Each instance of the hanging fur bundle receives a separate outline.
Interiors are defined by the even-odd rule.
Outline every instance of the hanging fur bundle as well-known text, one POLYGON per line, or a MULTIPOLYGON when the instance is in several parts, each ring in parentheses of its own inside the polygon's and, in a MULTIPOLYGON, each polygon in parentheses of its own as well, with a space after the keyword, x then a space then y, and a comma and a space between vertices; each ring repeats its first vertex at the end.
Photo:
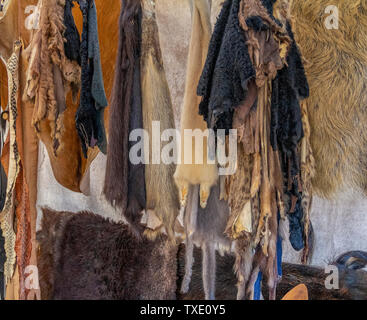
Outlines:
MULTIPOLYGON (((308 96, 308 86, 298 49, 295 43, 289 21, 289 11, 288 2, 279 0, 274 9, 275 0, 233 0, 225 3, 215 28, 209 49, 208 58, 197 90, 203 97, 200 110, 212 128, 237 129, 238 137, 238 149, 237 170, 235 174, 227 178, 226 185, 227 197, 231 212, 227 224, 226 233, 231 239, 236 240, 236 263, 235 267, 238 278, 238 300, 253 295, 253 287, 260 270, 266 278, 271 299, 275 298, 276 285, 278 280, 277 263, 278 215, 285 219, 285 210, 294 217, 303 217, 302 207, 309 209, 306 205, 301 206, 302 196, 299 143, 304 136, 301 111, 299 101, 308 96)), ((304 120, 307 124, 307 112, 303 112, 304 120)), ((303 234, 301 229, 300 239, 303 244, 303 234)), ((305 152, 311 152, 305 143, 305 152)))
POLYGON ((154 242, 146 240, 140 241, 130 233, 128 226, 111 222, 95 214, 83 212, 77 214, 68 212, 56 212, 43 208, 42 230, 36 234, 40 244, 39 257, 39 274, 43 300, 77 300, 84 299, 97 300, 101 299, 120 300, 140 300, 175 299, 177 266, 176 259, 177 248, 171 246, 166 236, 154 242))
MULTIPOLYGON (((165 129, 175 129, 173 111, 169 89, 164 70, 159 40, 158 28, 155 15, 155 1, 147 0, 143 0, 142 33, 141 62, 141 79, 142 101, 143 118, 144 128, 147 132, 149 137, 149 146, 153 145, 153 121, 159 121, 160 125, 160 136, 165 129)), ((146 208, 148 212, 158 218, 159 222, 157 228, 146 230, 146 235, 150 238, 154 238, 165 228, 168 235, 171 239, 174 239, 174 225, 179 212, 179 205, 177 189, 173 177, 175 170, 175 164, 166 164, 162 162, 160 154, 153 155, 149 151, 149 157, 145 155, 149 162, 145 167, 145 172, 146 194, 147 199, 146 208), (160 164, 153 164, 153 158, 160 158, 160 164)), ((162 143, 162 148, 168 144, 162 143)))
POLYGON ((40 25, 31 42, 29 57, 29 67, 27 73, 27 83, 23 95, 23 100, 34 102, 34 111, 32 123, 39 134, 41 130, 41 123, 46 121, 51 130, 51 136, 53 147, 53 153, 56 155, 61 143, 64 128, 63 121, 63 114, 66 109, 66 94, 71 89, 75 99, 80 86, 81 68, 75 61, 71 61, 66 57, 64 47, 64 35, 65 29, 64 22, 64 12, 65 0, 51 0, 49 1, 44 1, 40 9, 40 25))
POLYGON ((203 145, 203 159, 196 159, 195 152, 195 140, 186 141, 189 136, 185 139, 185 130, 193 130, 198 129, 203 131, 207 130, 207 125, 203 119, 198 113, 198 108, 201 98, 197 96, 195 89, 199 80, 207 54, 211 33, 210 12, 211 6, 208 0, 191 0, 192 24, 191 38, 190 43, 186 76, 186 81, 183 106, 181 114, 181 162, 177 167, 174 177, 179 190, 181 205, 185 206, 190 185, 200 185, 200 206, 205 207, 210 194, 210 189, 216 182, 218 178, 217 168, 216 164, 208 164, 208 138, 204 138, 203 145), (193 157, 192 164, 185 164, 185 142, 191 143, 191 149, 193 157), (200 164, 195 164, 198 160, 203 162, 200 164))
POLYGON ((331 197, 344 186, 350 186, 358 188, 366 192, 367 188, 367 159, 366 155, 367 139, 367 131, 365 126, 367 119, 365 108, 367 101, 366 79, 367 75, 367 2, 358 0, 351 1, 337 0, 331 3, 326 0, 307 2, 300 0, 293 0, 292 11, 295 38, 306 61, 305 67, 310 86, 310 96, 307 100, 311 134, 310 140, 315 159, 316 171, 312 183, 315 192, 320 196, 331 197), (339 11, 338 29, 328 29, 325 25, 326 20, 330 14, 326 14, 325 10, 330 4, 334 5, 339 11))
POLYGON ((116 65, 116 69, 109 116, 109 138, 106 173, 104 191, 106 198, 110 203, 120 208, 125 217, 137 234, 140 228, 141 212, 145 207, 145 185, 144 164, 134 165, 129 160, 129 150, 135 144, 129 141, 129 134, 133 129, 143 128, 140 80, 140 57, 141 35, 141 0, 132 0, 130 1, 122 1, 119 25, 119 44, 116 65))

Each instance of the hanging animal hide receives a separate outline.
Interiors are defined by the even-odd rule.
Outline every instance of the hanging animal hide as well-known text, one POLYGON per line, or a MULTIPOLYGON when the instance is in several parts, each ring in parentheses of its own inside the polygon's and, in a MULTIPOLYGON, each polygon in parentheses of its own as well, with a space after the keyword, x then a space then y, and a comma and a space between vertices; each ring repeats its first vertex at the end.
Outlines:
POLYGON ((189 187, 188 204, 185 210, 184 220, 186 237, 186 242, 185 275, 181 287, 181 293, 187 293, 189 289, 192 273, 194 244, 202 249, 202 278, 205 295, 205 299, 210 300, 215 300, 216 264, 216 252, 218 248, 221 253, 230 251, 231 242, 224 234, 225 227, 229 216, 229 208, 225 200, 219 200, 220 194, 220 189, 219 185, 212 187, 207 207, 203 209, 199 205, 199 185, 189 187))
MULTIPOLYGON (((143 119, 144 127, 148 134, 149 140, 149 147, 156 143, 153 138, 153 121, 159 121, 159 139, 164 129, 175 129, 173 111, 169 89, 164 70, 159 40, 158 28, 155 15, 155 1, 147 0, 143 0, 142 33, 141 64, 141 78, 142 100, 143 119)), ((161 159, 160 149, 158 154, 145 154, 146 159, 150 161, 145 167, 146 197, 146 209, 150 211, 148 213, 157 217, 159 221, 158 227, 146 230, 146 235, 150 238, 154 238, 165 228, 170 239, 174 239, 174 225, 179 212, 179 205, 177 189, 173 177, 175 170, 175 164, 165 164, 161 159)), ((173 142, 172 150, 174 155, 176 146, 173 142)), ((162 148, 167 147, 167 143, 162 143, 162 148)))
POLYGON ((183 106, 181 114, 181 162, 177 167, 174 177, 179 190, 181 206, 185 206, 190 185, 200 185, 200 205, 204 208, 209 197, 211 187, 217 182, 218 176, 217 164, 208 164, 208 138, 204 138, 202 146, 203 154, 202 159, 197 159, 195 154, 196 140, 185 134, 185 130, 194 130, 199 129, 204 133, 208 128, 202 117, 198 114, 198 110, 200 99, 196 94, 196 88, 206 59, 211 33, 210 13, 211 6, 208 0, 191 0, 192 27, 186 75, 186 81, 183 106), (185 157, 186 143, 189 143, 188 147, 194 156, 192 160, 192 164, 185 163, 185 157))
MULTIPOLYGON (((89 172, 90 165, 99 152, 97 147, 88 149, 88 160, 84 157, 81 148, 80 140, 76 131, 75 114, 78 108, 78 102, 73 102, 71 91, 67 96, 66 101, 67 107, 63 114, 63 124, 64 128, 62 136, 59 138, 62 140, 56 156, 53 149, 53 141, 51 138, 51 128, 47 121, 40 122, 40 131, 38 135, 40 139, 46 146, 52 168, 53 173, 58 183, 66 188, 76 192, 82 192, 88 194, 88 186, 89 172)), ((98 0, 96 4, 98 19, 106 16, 110 17, 100 25, 99 32, 101 48, 101 59, 107 94, 110 96, 114 71, 114 65, 113 60, 115 56, 117 48, 117 34, 111 34, 109 30, 117 28, 118 19, 118 15, 120 7, 120 2, 114 1, 107 5, 104 1, 98 0)), ((74 56, 79 50, 74 46, 78 46, 80 39, 71 39, 69 32, 70 24, 73 25, 74 20, 70 15, 69 9, 70 1, 68 0, 66 3, 63 19, 66 29, 64 35, 66 40, 74 42, 71 49, 65 43, 65 55, 69 58, 77 59, 74 63, 78 64, 78 58, 74 56)), ((72 12, 78 32, 82 32, 82 28, 83 18, 79 8, 73 7, 72 12)), ((28 60, 34 45, 30 44, 24 52, 25 60, 28 60)), ((34 4, 31 0, 27 0, 24 6, 28 4, 34 4)), ((29 102, 27 108, 33 108, 33 103, 29 102)), ((42 1, 39 1, 38 8, 35 12, 39 11, 42 1)), ((79 38, 80 36, 75 34, 74 29, 72 35, 79 38)), ((32 155, 33 159, 38 156, 32 155)), ((27 65, 27 75, 29 73, 27 65)))
MULTIPOLYGON (((254 296, 252 291, 260 271, 266 277, 270 299, 275 299, 275 291, 278 280, 277 265, 278 213, 285 219, 285 209, 294 217, 303 219, 301 174, 300 169, 299 143, 304 136, 301 112, 299 101, 308 96, 308 86, 298 49, 295 43, 289 21, 288 2, 280 0, 275 9, 275 18, 273 7, 276 1, 272 0, 234 0, 225 3, 214 31, 205 67, 199 83, 198 92, 203 97, 200 111, 212 128, 229 129, 237 129, 238 137, 238 149, 237 170, 235 174, 227 178, 226 187, 228 201, 231 211, 226 230, 227 235, 236 242, 236 263, 235 268, 238 278, 238 299, 254 296), (286 206, 284 202, 284 190, 288 196, 286 206)), ((304 236, 301 231, 300 238, 302 244, 304 236)), ((307 111, 303 115, 306 124, 307 111)))
POLYGON ((25 89, 23 97, 24 101, 35 101, 33 118, 32 122, 38 133, 41 132, 41 122, 46 121, 50 127, 54 154, 56 155, 61 143, 61 138, 64 129, 63 122, 63 114, 66 109, 66 94, 71 88, 75 99, 80 86, 80 66, 75 62, 71 61, 65 56, 64 43, 64 35, 65 27, 63 23, 64 19, 64 11, 65 1, 57 0, 43 2, 40 10, 40 25, 32 40, 29 55, 29 67, 27 77, 27 85, 25 89))
POLYGON ((107 152, 107 144, 104 125, 104 109, 108 104, 104 88, 103 77, 101 66, 100 55, 96 6, 93 0, 78 0, 83 17, 83 27, 82 38, 80 48, 82 74, 81 75, 81 82, 80 104, 75 117, 76 126, 81 142, 83 152, 85 157, 87 157, 88 146, 92 148, 97 145, 103 154, 107 152))
POLYGON ((65 212, 56 212, 43 208, 42 230, 38 232, 37 236, 40 242, 39 261, 40 282, 43 300, 56 300, 65 299, 78 300, 82 299, 139 300, 175 299, 177 265, 176 260, 177 248, 171 246, 166 235, 154 242, 147 240, 139 241, 131 234, 127 225, 112 223, 93 213, 81 212, 77 214, 65 212))
POLYGON ((2 35, 0 39, 0 55, 3 61, 4 62, 8 61, 13 52, 13 44, 16 37, 16 32, 19 31, 17 27, 18 11, 18 5, 17 1, 11 0, 6 2, 0 15, 0 27, 2 35))
POLYGON ((316 170, 312 183, 315 192, 319 195, 325 197, 331 197, 344 186, 356 187, 366 192, 367 188, 366 156, 367 132, 364 124, 367 123, 367 114, 364 107, 367 103, 366 76, 367 72, 367 35, 365 31, 367 27, 367 3, 363 1, 351 1, 337 0, 332 3, 339 10, 340 20, 336 29, 326 29, 325 22, 329 18, 324 9, 331 3, 326 0, 313 1, 309 3, 299 0, 293 0, 292 11, 295 38, 306 61, 305 67, 310 86, 310 96, 307 100, 311 134, 310 140, 314 155, 316 170))
MULTIPOLYGON (((69 80, 74 93, 73 100, 75 100, 80 82, 80 67, 76 61, 68 60, 64 53, 64 39, 61 33, 65 29, 64 23, 64 5, 57 5, 53 2, 46 6, 42 6, 43 2, 39 0, 36 11, 43 13, 39 23, 43 26, 34 32, 29 46, 23 51, 25 74, 23 96, 23 103, 33 110, 32 125, 36 122, 39 129, 36 133, 47 149, 55 178, 63 186, 75 192, 80 192, 80 183, 87 168, 87 163, 82 158, 80 145, 75 127, 75 113, 77 108, 76 103, 72 103, 71 94, 65 98, 66 91, 63 84, 55 87, 53 80, 53 65, 48 48, 41 52, 41 48, 48 45, 48 41, 52 41, 54 50, 54 57, 64 57, 59 61, 69 80), (47 30, 51 28, 47 13, 58 16, 53 25, 55 37, 49 37, 47 30), (55 93, 56 89, 63 106, 69 106, 59 115, 55 93), (60 124, 59 143, 54 139, 56 123, 60 124), (38 91, 42 78, 44 89, 38 91), (49 104, 55 108, 48 110, 49 104), (45 88, 52 87, 49 93, 45 88), (54 146, 58 146, 56 151, 54 146), (52 98, 49 102, 49 96, 52 98)), ((38 157, 34 152, 32 157, 38 157)))
POLYGON ((141 99, 140 68, 141 24, 141 0, 132 0, 130 1, 122 1, 119 26, 119 45, 116 63, 116 70, 110 110, 109 123, 109 139, 105 180, 104 193, 108 201, 112 204, 119 207, 127 220, 138 235, 141 212, 145 207, 146 198, 145 193, 145 186, 144 165, 140 164, 134 165, 129 159, 129 151, 135 143, 129 141, 129 135, 132 130, 136 129, 143 128, 143 121, 141 99))

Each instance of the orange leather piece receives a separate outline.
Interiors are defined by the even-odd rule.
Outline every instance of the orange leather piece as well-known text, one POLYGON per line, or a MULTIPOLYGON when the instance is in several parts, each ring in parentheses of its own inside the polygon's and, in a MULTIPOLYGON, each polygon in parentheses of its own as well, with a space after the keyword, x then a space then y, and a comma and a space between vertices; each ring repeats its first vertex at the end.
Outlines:
POLYGON ((282 299, 283 300, 309 300, 308 297, 308 291, 307 287, 303 284, 300 284, 288 292, 282 299))
POLYGON ((6 174, 7 175, 8 175, 9 163, 10 142, 10 138, 9 135, 8 135, 2 150, 1 159, 1 163, 3 167, 6 174))

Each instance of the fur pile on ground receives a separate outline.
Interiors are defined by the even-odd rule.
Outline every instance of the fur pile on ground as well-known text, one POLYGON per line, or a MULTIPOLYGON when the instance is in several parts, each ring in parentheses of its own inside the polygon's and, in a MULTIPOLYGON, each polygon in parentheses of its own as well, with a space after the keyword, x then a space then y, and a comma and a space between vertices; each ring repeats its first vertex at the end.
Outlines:
POLYGON ((42 299, 47 300, 89 300, 106 299, 110 300, 161 299, 168 300, 175 299, 177 266, 176 257, 177 248, 171 246, 166 236, 161 236, 154 242, 146 240, 139 241, 130 231, 127 225, 111 222, 97 215, 87 212, 74 213, 58 212, 43 208, 42 230, 37 235, 40 244, 39 259, 39 271, 42 299))

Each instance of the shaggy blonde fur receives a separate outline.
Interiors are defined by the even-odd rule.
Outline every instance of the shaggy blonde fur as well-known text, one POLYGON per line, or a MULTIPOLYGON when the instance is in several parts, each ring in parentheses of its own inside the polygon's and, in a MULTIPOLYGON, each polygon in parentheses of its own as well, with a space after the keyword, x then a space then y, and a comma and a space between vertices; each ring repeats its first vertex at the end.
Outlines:
MULTIPOLYGON (((156 22, 154 5, 149 0, 142 1, 143 7, 142 30, 141 83, 143 119, 144 129, 149 133, 149 145, 152 146, 152 121, 159 121, 161 133, 166 129, 175 129, 173 111, 169 89, 165 74, 159 42, 158 27, 156 22)), ((149 238, 154 239, 164 228, 170 238, 174 240, 174 227, 175 221, 179 213, 179 207, 177 190, 173 177, 175 170, 175 164, 164 164, 161 160, 161 164, 153 164, 151 150, 150 152, 149 163, 145 167, 146 195, 146 209, 151 211, 160 221, 162 224, 153 230, 148 229, 145 233, 149 238)))
POLYGON ((310 87, 310 97, 307 101, 309 112, 311 135, 310 140, 315 159, 316 169, 315 176, 312 181, 314 190, 319 196, 332 197, 343 185, 357 187, 367 193, 367 132, 366 128, 367 120, 367 31, 367 2, 363 0, 335 0, 331 2, 327 0, 310 1, 298 0, 293 0, 292 12, 295 38, 306 61, 305 68, 310 87), (339 11, 339 29, 330 30, 325 27, 324 22, 328 15, 324 11, 329 4, 335 5, 339 11))
POLYGON ((195 147, 196 143, 195 139, 189 139, 188 134, 185 140, 185 129, 193 130, 198 129, 203 132, 207 129, 207 125, 202 116, 198 115, 198 107, 201 99, 196 94, 196 89, 206 58, 211 34, 210 13, 211 6, 209 0, 191 0, 192 28, 187 67, 184 100, 181 116, 181 164, 177 166, 174 177, 179 190, 181 205, 186 206, 187 197, 190 184, 195 185, 200 185, 200 203, 201 207, 205 208, 210 194, 210 189, 217 181, 218 177, 218 173, 216 164, 208 164, 208 156, 207 151, 208 139, 204 137, 203 146, 203 160, 201 164, 196 164, 196 161, 200 161, 195 154, 195 147), (186 148, 190 149, 190 145, 186 146, 185 142, 191 144, 192 156, 192 164, 184 164, 186 148))

